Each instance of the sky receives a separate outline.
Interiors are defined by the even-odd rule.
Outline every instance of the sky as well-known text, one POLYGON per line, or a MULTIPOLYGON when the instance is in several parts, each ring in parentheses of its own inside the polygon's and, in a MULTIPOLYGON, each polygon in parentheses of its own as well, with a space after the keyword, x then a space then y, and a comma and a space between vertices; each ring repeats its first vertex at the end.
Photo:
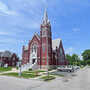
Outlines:
POLYGON ((31 40, 32 38, 34 33, 37 32, 39 33, 40 31, 40 25, 42 22, 43 15, 44 13, 44 9, 47 8, 48 16, 51 23, 52 29, 52 37, 53 39, 60 38, 62 39, 63 45, 65 52, 66 53, 71 54, 75 53, 79 55, 80 56, 83 51, 87 49, 90 49, 90 10, 90 0, 0 0, 0 51, 8 50, 12 52, 15 52, 21 59, 22 53, 22 47, 23 45, 27 45, 30 39, 31 40))

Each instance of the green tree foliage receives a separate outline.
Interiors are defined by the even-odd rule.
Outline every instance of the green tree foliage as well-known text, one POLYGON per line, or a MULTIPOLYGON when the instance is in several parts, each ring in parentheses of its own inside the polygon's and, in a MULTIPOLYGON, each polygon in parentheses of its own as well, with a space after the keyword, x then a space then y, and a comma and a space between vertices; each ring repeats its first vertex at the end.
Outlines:
POLYGON ((72 57, 72 61, 75 62, 79 61, 80 60, 78 55, 77 54, 73 54, 72 57))
POLYGON ((90 60, 90 49, 89 49, 87 51, 86 49, 83 53, 82 52, 83 60, 90 60))
POLYGON ((88 60, 87 59, 86 64, 90 65, 90 60, 88 60))
POLYGON ((78 55, 77 54, 73 54, 72 56, 68 54, 66 54, 66 58, 69 62, 69 65, 80 65, 80 61, 81 61, 78 55))
POLYGON ((83 60, 80 60, 79 56, 76 54, 71 55, 67 54, 66 53, 66 58, 68 61, 70 66, 71 65, 80 65, 78 66, 82 65, 86 66, 84 65, 90 65, 90 49, 87 49, 89 50, 85 50, 82 54, 83 58, 83 60))
POLYGON ((69 64, 73 65, 72 64, 72 57, 68 54, 66 54, 66 59, 68 60, 69 64))
POLYGON ((87 65, 86 61, 82 60, 84 61, 80 61, 80 64, 85 66, 86 65, 87 65))

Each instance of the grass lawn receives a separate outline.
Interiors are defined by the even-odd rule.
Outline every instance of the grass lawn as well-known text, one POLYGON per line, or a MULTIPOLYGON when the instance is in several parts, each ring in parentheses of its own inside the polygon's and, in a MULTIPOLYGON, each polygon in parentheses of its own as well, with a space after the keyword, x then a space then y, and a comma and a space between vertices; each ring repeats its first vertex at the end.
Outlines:
POLYGON ((24 71, 24 73, 36 73, 45 72, 47 71, 42 70, 38 70, 34 71, 30 70, 32 71, 24 71))
MULTIPOLYGON (((22 72, 21 77, 22 78, 26 78, 26 79, 30 78, 34 78, 40 75, 36 74, 37 73, 30 73, 22 72)), ((10 73, 5 73, 0 75, 3 75, 8 76, 19 77, 18 73, 14 72, 10 73)))
POLYGON ((37 72, 45 72, 47 71, 41 70, 37 70, 37 72))
MULTIPOLYGON (((43 70, 38 70, 34 71, 30 70, 31 71, 26 71, 22 72, 22 73, 21 77, 24 78, 34 78, 40 76, 40 72, 46 72, 43 70)), ((19 77, 18 73, 14 72, 10 73, 5 73, 0 75, 3 75, 10 76, 19 77)))
POLYGON ((11 71, 13 69, 10 67, 6 68, 2 67, 0 67, 0 72, 11 71))
POLYGON ((36 72, 32 71, 25 71, 22 73, 31 73, 31 74, 36 72))
POLYGON ((44 80, 44 81, 48 81, 52 80, 56 78, 55 76, 50 75, 48 76, 44 76, 40 78, 44 80))

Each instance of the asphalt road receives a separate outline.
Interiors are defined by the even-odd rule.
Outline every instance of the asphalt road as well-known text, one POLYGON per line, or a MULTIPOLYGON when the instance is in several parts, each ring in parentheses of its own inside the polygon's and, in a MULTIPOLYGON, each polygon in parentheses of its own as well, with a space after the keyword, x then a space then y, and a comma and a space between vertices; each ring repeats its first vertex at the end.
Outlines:
POLYGON ((44 90, 90 90, 90 68, 86 68, 84 69, 79 71, 73 74, 69 74, 64 77, 65 78, 58 77, 54 80, 53 81, 45 82, 40 80, 32 79, 21 79, 12 77, 0 76, 0 90, 41 90, 39 89, 44 90))

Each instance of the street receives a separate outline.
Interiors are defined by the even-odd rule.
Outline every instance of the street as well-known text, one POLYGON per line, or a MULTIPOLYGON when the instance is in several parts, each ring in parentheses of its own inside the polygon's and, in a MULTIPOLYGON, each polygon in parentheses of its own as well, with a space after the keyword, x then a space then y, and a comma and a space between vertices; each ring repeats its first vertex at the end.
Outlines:
POLYGON ((87 67, 83 69, 78 71, 73 74, 69 74, 64 77, 58 77, 54 80, 47 82, 41 81, 43 80, 35 79, 22 79, 13 77, 1 76, 0 77, 0 90, 8 90, 6 89, 11 90, 41 90, 39 89, 46 90, 90 90, 90 68, 88 67, 87 67))

